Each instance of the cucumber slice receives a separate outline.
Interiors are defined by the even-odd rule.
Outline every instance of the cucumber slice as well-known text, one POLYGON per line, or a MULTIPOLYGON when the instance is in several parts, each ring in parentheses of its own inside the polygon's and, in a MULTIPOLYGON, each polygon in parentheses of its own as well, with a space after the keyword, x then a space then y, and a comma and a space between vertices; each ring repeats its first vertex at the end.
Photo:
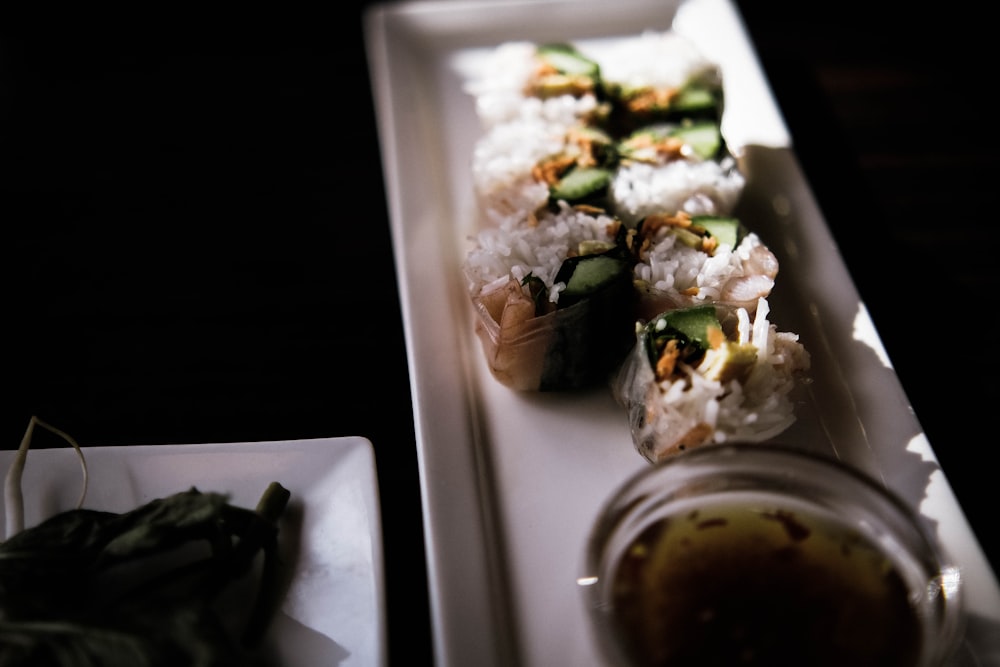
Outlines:
POLYGON ((737 218, 729 217, 700 215, 702 216, 693 216, 691 220, 693 226, 699 227, 707 231, 709 235, 715 237, 718 241, 720 245, 728 245, 731 249, 735 249, 741 239, 741 225, 737 218))
POLYGON ((677 96, 672 102, 671 106, 673 110, 687 112, 707 110, 715 108, 718 104, 715 91, 709 88, 695 85, 689 85, 681 90, 677 96))
POLYGON ((611 181, 612 174, 610 170, 593 167, 585 167, 572 169, 559 181, 550 188, 550 197, 553 201, 562 199, 569 202, 573 202, 598 196, 605 192, 611 181))
POLYGON ((564 261, 556 277, 554 282, 565 282, 566 286, 560 294, 559 305, 563 307, 575 303, 622 278, 629 270, 628 259, 609 253, 573 257, 564 261))
POLYGON ((708 349, 710 345, 708 335, 708 328, 722 329, 714 305, 699 305, 691 307, 670 311, 660 314, 647 325, 652 338, 661 340, 680 337, 696 344, 703 350, 708 349))
POLYGON ((585 76, 595 78, 599 76, 599 65, 594 61, 581 54, 576 48, 571 45, 557 43, 540 46, 537 51, 537 55, 551 65, 562 74, 585 76))
POLYGON ((640 332, 640 338, 643 342, 650 366, 655 369, 661 354, 670 341, 676 341, 681 357, 688 363, 697 364, 711 347, 708 337, 709 328, 722 329, 714 306, 706 304, 665 312, 652 319, 640 332))
POLYGON ((722 146, 722 138, 719 126, 713 122, 698 122, 681 126, 671 131, 669 136, 678 138, 693 149, 696 154, 702 158, 708 160, 715 158, 722 146))
POLYGON ((724 144, 719 124, 712 120, 697 120, 685 119, 680 123, 661 123, 642 127, 634 131, 622 141, 619 150, 626 157, 635 158, 641 151, 650 151, 650 144, 659 144, 668 139, 678 139, 686 145, 699 157, 706 160, 716 159, 724 144))

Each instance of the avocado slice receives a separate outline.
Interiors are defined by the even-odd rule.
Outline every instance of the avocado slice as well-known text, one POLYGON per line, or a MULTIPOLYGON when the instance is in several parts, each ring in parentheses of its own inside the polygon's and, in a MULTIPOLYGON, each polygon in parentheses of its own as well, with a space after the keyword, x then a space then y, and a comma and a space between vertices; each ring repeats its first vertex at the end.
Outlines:
POLYGON ((704 359, 698 367, 698 371, 707 379, 725 383, 735 379, 741 383, 745 382, 757 361, 757 348, 751 344, 741 344, 731 341, 727 341, 717 349, 710 349, 706 351, 704 359))

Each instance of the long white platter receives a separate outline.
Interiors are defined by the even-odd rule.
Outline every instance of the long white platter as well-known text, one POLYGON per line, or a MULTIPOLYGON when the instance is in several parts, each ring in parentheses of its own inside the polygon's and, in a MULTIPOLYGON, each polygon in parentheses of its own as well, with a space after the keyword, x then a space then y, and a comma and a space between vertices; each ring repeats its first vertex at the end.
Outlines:
POLYGON ((463 90, 463 78, 490 49, 506 41, 571 41, 592 51, 648 30, 673 29, 688 36, 723 69, 726 100, 725 132, 749 180, 739 213, 778 256, 782 268, 771 298, 771 319, 779 329, 796 332, 812 356, 810 395, 797 423, 780 439, 835 455, 878 478, 919 511, 961 568, 970 622, 967 658, 984 665, 1000 659, 1000 588, 907 399, 795 157, 789 135, 735 6, 728 0, 497 0, 481 2, 416 0, 372 6, 364 19, 409 362, 425 523, 434 648, 438 666, 598 664, 576 582, 587 532, 603 500, 631 473, 648 464, 634 451, 624 413, 605 390, 578 395, 518 394, 491 378, 473 331, 473 315, 459 270, 475 220, 470 168, 472 149, 481 132, 472 100, 463 90))

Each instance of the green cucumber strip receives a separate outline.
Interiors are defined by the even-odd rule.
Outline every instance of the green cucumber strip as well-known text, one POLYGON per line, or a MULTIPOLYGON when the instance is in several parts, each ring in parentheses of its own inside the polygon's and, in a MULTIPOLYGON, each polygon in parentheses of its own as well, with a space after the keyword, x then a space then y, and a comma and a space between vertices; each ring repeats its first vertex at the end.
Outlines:
POLYGON ((597 77, 599 73, 599 65, 594 61, 582 55, 573 46, 562 44, 550 44, 539 47, 537 52, 539 56, 550 64, 559 72, 569 75, 580 75, 592 77, 597 77))
POLYGON ((691 221, 693 226, 697 226, 706 230, 709 234, 717 239, 720 245, 727 245, 731 248, 735 249, 740 241, 741 224, 737 218, 718 216, 706 216, 693 216, 691 221))
POLYGON ((682 89, 672 103, 671 107, 676 110, 685 111, 701 110, 713 108, 718 104, 713 90, 698 86, 692 85, 682 89))
POLYGON ((607 188, 611 180, 611 172, 606 169, 590 167, 572 169, 559 181, 550 188, 550 197, 554 200, 562 199, 570 202, 580 200, 592 196, 607 188))
POLYGON ((696 154, 705 159, 713 159, 720 151, 722 144, 721 132, 717 124, 712 122, 700 122, 689 125, 684 125, 672 131, 669 135, 680 139, 694 150, 696 154))
POLYGON ((575 265, 563 291, 560 296, 560 303, 565 298, 577 300, 595 291, 619 278, 626 263, 623 259, 604 254, 573 258, 575 265))
POLYGON ((715 308, 711 305, 699 305, 665 312, 661 314, 652 320, 647 327, 652 338, 659 339, 679 338, 678 333, 686 339, 695 343, 703 349, 709 349, 708 328, 722 329, 715 308))

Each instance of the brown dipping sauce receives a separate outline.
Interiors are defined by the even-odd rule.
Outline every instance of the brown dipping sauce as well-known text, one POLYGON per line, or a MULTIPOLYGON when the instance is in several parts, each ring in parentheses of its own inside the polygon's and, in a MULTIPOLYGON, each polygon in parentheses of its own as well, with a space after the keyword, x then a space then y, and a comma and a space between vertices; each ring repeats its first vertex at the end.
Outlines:
POLYGON ((895 566, 865 537, 831 521, 736 505, 725 505, 652 524, 629 546, 615 572, 612 592, 616 631, 635 666, 726 665, 887 667, 918 664, 922 625, 908 601, 907 588, 895 566))

